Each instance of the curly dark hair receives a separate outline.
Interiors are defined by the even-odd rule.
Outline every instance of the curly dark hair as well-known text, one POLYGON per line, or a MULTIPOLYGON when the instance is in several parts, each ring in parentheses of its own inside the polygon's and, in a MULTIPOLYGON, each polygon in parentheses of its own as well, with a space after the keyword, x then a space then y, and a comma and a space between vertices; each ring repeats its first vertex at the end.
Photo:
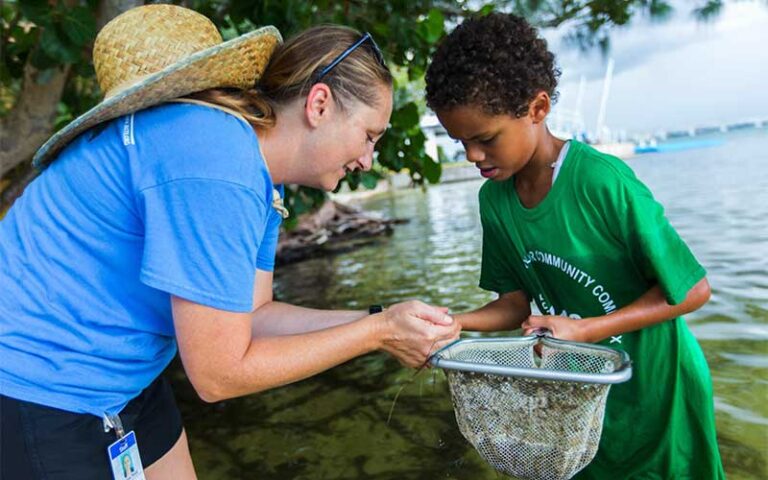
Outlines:
POLYGON ((427 105, 434 110, 442 110, 462 106, 473 105, 492 115, 509 114, 519 118, 527 112, 529 102, 541 91, 547 92, 554 103, 557 97, 556 87, 560 71, 556 66, 554 55, 548 50, 546 41, 538 36, 537 30, 521 17, 512 14, 492 13, 486 16, 469 18, 442 40, 433 56, 426 75, 427 105))

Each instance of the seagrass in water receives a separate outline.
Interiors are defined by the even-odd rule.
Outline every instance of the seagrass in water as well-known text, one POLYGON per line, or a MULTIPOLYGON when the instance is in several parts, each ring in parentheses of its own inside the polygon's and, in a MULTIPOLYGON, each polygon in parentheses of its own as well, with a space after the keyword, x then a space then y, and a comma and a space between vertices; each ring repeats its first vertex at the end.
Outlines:
POLYGON ((459 430, 484 459, 500 472, 522 479, 558 480, 571 478, 594 458, 600 439, 606 400, 611 383, 625 381, 632 375, 626 353, 607 348, 537 337, 522 337, 511 339, 462 340, 440 351, 433 359, 432 364, 446 370, 459 430), (541 358, 534 352, 534 345, 541 343, 541 358))

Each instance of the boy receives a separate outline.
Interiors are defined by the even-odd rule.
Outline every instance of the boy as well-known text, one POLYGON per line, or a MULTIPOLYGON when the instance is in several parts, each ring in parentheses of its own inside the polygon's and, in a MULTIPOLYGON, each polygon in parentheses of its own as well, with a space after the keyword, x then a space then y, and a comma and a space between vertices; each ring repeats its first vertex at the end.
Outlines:
POLYGON ((700 308, 709 299, 710 291, 705 272, 663 215, 663 209, 625 163, 577 141, 561 141, 549 132, 544 121, 556 96, 555 89, 559 72, 545 42, 525 20, 513 15, 497 13, 467 20, 440 43, 427 73, 427 101, 451 137, 463 142, 467 158, 488 179, 479 192, 483 239, 480 287, 498 293, 498 299, 477 310, 456 316, 464 329, 485 331, 523 328, 525 335, 538 328, 548 329, 555 338, 601 344, 625 350, 633 360, 633 378, 627 383, 613 386, 608 399, 600 447, 594 461, 576 476, 585 479, 671 478, 714 479, 724 477, 716 441, 711 380, 703 353, 680 316, 700 308), (531 317, 531 299, 545 315, 531 317))

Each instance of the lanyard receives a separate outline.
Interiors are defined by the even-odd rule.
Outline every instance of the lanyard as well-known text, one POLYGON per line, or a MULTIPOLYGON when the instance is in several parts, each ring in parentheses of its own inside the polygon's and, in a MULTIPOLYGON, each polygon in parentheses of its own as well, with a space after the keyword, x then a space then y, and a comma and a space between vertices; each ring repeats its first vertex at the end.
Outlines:
POLYGON ((114 429, 118 439, 123 438, 125 434, 124 428, 122 422, 118 414, 109 414, 105 413, 103 417, 104 430, 106 434, 109 430, 114 429))

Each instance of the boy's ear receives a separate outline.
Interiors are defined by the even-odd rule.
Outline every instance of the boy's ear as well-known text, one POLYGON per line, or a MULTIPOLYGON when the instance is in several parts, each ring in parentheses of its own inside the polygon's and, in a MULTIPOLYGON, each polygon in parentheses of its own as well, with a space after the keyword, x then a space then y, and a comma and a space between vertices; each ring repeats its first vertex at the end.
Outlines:
POLYGON ((529 114, 534 124, 543 122, 551 109, 551 99, 547 92, 542 90, 536 94, 529 104, 529 114))
POLYGON ((318 83, 312 86, 307 96, 304 108, 305 116, 310 126, 315 127, 327 117, 333 100, 332 92, 326 84, 322 83, 318 83))

